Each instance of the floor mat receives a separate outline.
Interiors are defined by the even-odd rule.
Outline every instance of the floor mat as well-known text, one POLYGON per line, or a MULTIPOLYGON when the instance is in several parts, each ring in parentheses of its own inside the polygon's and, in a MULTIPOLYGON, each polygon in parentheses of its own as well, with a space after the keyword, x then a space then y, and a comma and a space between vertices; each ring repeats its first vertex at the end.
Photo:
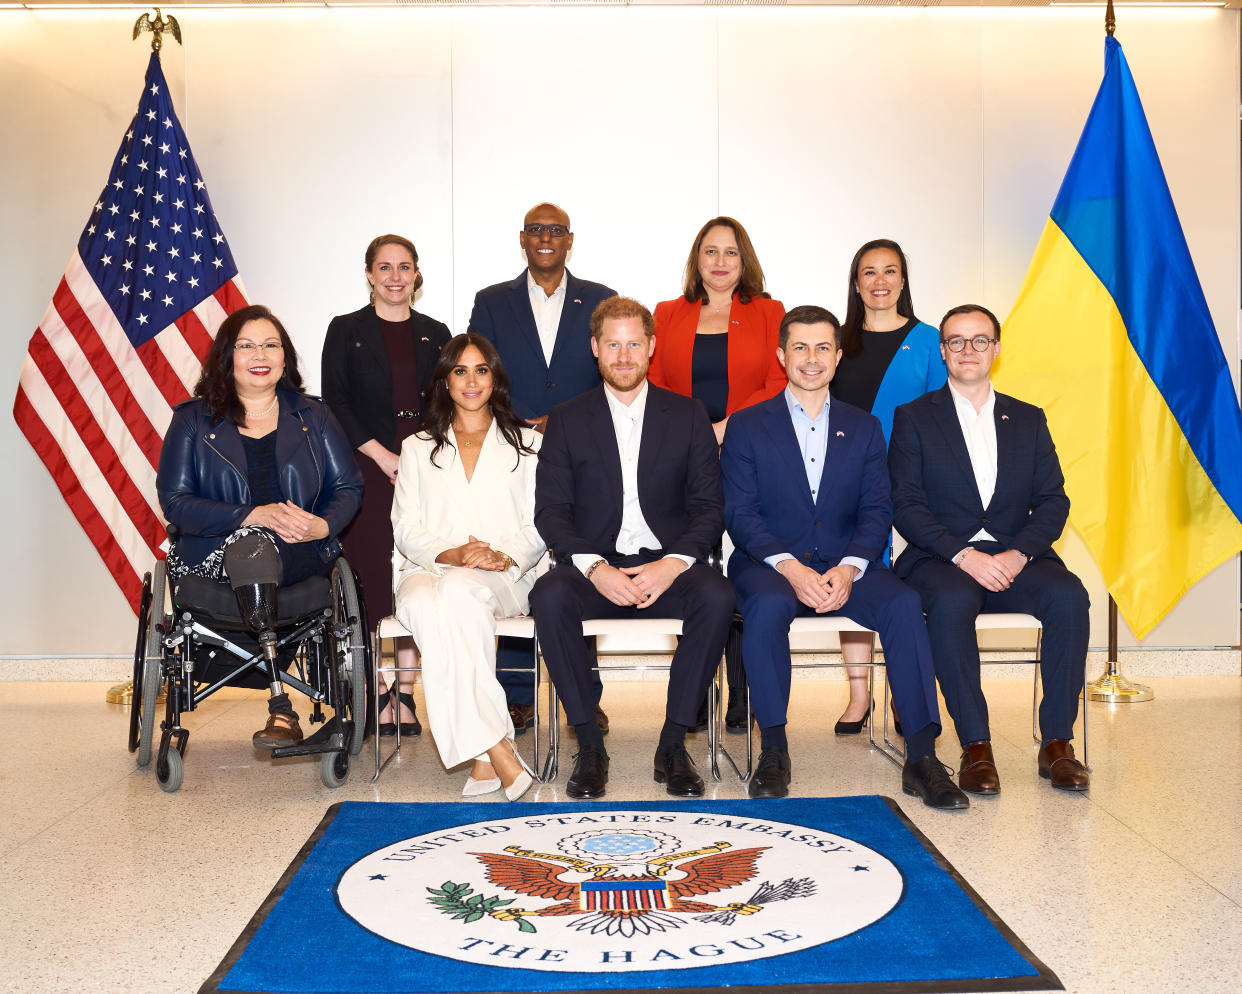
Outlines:
POLYGON ((689 990, 708 987, 899 992, 1060 990, 1061 985, 887 797, 870 796, 743 801, 405 804, 346 802, 332 807, 201 992, 304 994, 471 994, 489 992, 689 990))

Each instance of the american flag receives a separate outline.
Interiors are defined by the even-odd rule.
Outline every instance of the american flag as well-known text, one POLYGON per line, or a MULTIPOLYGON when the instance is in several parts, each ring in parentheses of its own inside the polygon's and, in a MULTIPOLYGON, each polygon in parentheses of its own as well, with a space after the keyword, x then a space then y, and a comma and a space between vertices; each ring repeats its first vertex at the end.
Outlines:
POLYGON ((165 534, 154 486, 160 448, 174 405, 189 398, 214 335, 225 316, 247 303, 232 257, 171 100, 157 55, 152 53, 137 111, 123 138, 110 173, 45 314, 29 343, 14 405, 14 419, 54 479, 65 500, 130 603, 137 611, 142 576, 161 552, 165 534))

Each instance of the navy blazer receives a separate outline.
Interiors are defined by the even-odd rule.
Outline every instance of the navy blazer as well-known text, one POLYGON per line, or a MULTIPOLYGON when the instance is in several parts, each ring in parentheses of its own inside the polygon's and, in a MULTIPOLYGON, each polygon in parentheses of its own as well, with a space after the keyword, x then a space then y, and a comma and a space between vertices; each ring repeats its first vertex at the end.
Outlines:
MULTIPOLYGON (((238 528, 252 509, 244 447, 238 428, 228 420, 213 421, 203 400, 197 398, 177 405, 162 445, 156 483, 159 503, 167 520, 179 528, 178 555, 188 565, 198 564, 218 546, 223 538, 238 528)), ((294 391, 279 389, 276 452, 281 493, 298 506, 324 519, 330 528, 328 537, 315 543, 323 561, 329 562, 341 552, 336 536, 353 518, 361 503, 362 478, 345 435, 330 411, 321 402, 294 391)))
MULTIPOLYGON (((551 410, 537 465, 535 525, 550 549, 563 564, 571 555, 594 553, 614 560, 620 555, 615 547, 622 520, 623 483, 619 451, 610 409, 602 385, 551 410)), ((643 517, 666 553, 706 560, 719 541, 723 528, 723 506, 715 436, 705 410, 698 401, 649 385, 638 462, 638 495, 643 517)))
POLYGON ((982 504, 952 395, 947 385, 895 409, 889 457, 896 528, 909 543, 893 567, 897 575, 905 579, 924 558, 951 561, 982 527, 1007 549, 1016 549, 1031 557, 1055 556, 1050 547, 1064 530, 1069 508, 1062 473, 1043 410, 998 392, 994 409, 997 444, 997 479, 993 496, 986 509, 982 504))
MULTIPOLYGON (((333 318, 327 330, 322 352, 321 379, 324 399, 338 419, 353 449, 373 438, 390 451, 397 451, 391 366, 375 309, 368 304, 357 311, 333 318)), ((415 311, 411 311, 416 362, 423 410, 426 406, 426 393, 441 351, 450 338, 449 329, 441 322, 415 311)))
POLYGON ((604 285, 578 279, 567 271, 565 298, 550 365, 546 360, 530 304, 526 269, 516 279, 485 288, 477 292, 467 330, 481 335, 493 343, 509 376, 513 409, 521 417, 529 419, 548 414, 553 407, 595 387, 601 383, 597 362, 590 347, 590 318, 598 304, 617 293, 604 285))
POLYGON ((890 534, 892 516, 884 439, 880 422, 874 416, 835 398, 829 403, 828 444, 817 498, 812 500, 804 464, 784 391, 775 397, 731 415, 720 454, 725 502, 726 524, 736 550, 730 562, 730 576, 749 561, 760 562, 773 555, 787 552, 803 562, 837 564, 843 557, 854 556, 873 564, 882 556, 890 534))

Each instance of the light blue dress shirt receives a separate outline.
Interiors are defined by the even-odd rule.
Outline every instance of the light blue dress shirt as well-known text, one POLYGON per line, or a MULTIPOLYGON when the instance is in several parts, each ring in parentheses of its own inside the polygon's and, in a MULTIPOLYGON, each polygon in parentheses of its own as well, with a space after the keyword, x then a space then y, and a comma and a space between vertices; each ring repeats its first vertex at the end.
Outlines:
MULTIPOLYGON (((812 417, 797 400, 788 385, 783 393, 790 415, 806 473, 808 487, 813 503, 817 500, 825 462, 829 433, 830 397, 826 398, 823 407, 812 417)), ((840 561, 839 565, 852 565, 859 571, 855 579, 860 579, 867 569, 868 562, 860 557, 846 556, 840 561)), ((766 557, 765 562, 774 569, 780 561, 795 558, 791 553, 785 552, 766 557)))

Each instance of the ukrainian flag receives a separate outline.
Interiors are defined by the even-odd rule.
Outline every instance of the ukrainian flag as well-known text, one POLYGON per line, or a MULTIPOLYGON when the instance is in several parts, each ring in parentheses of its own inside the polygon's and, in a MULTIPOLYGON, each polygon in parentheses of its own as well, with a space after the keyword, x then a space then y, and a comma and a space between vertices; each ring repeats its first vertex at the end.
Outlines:
POLYGON ((1242 548, 1242 417, 1229 372, 1180 225, 1131 73, 1118 42, 1108 37, 1104 78, 1013 310, 1005 324, 996 387, 1045 408, 1071 499, 1070 521, 1088 545, 1121 612, 1136 636, 1142 639, 1199 579, 1242 548))

